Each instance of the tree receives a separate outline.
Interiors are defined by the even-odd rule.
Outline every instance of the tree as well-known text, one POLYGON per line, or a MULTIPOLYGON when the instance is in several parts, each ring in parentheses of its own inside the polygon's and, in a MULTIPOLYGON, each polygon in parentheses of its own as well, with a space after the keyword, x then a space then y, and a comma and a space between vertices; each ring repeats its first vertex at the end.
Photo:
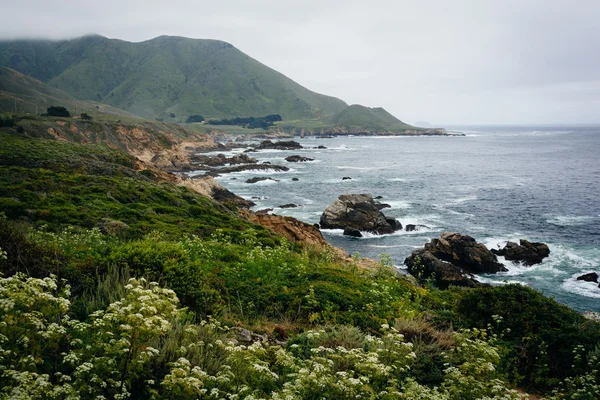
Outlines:
POLYGON ((186 119, 185 123, 197 123, 205 121, 205 119, 203 116, 199 115, 191 115, 186 119))
POLYGON ((65 107, 61 106, 52 106, 47 108, 47 112, 44 116, 63 117, 71 117, 70 113, 65 107))
POLYGON ((90 114, 85 113, 81 113, 80 116, 81 120, 85 120, 87 121, 92 120, 92 116, 88 115, 90 114))

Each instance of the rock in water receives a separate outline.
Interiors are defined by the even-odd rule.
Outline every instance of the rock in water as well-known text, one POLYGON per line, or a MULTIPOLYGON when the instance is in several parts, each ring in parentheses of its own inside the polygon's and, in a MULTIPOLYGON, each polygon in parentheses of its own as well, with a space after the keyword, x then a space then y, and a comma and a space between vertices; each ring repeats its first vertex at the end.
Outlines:
POLYGON ((443 261, 436 257, 424 249, 420 249, 413 252, 403 263, 407 266, 410 274, 416 277, 419 281, 424 282, 432 279, 436 286, 442 289, 446 289, 450 286, 455 286, 474 287, 482 285, 472 274, 466 272, 462 269, 448 262, 443 261))
POLYGON ((407 224, 405 228, 406 231, 409 232, 418 231, 424 229, 428 229, 430 228, 424 225, 408 224, 407 224))
POLYGON ((269 181, 267 180, 275 181, 277 182, 278 180, 266 177, 255 177, 248 179, 244 182, 246 183, 250 183, 251 184, 256 183, 262 181, 269 181))
POLYGON ((507 260, 521 262, 526 265, 530 266, 536 264, 541 263, 543 259, 549 256, 550 252, 549 248, 546 244, 537 242, 530 242, 521 238, 520 244, 509 241, 503 249, 497 250, 492 250, 493 253, 497 255, 504 256, 507 260))
POLYGON ((320 226, 324 229, 341 229, 355 231, 366 231, 378 234, 386 234, 393 233, 396 229, 401 229, 401 225, 396 220, 393 225, 378 208, 377 204, 369 194, 346 194, 339 196, 337 200, 330 204, 322 214, 320 220, 320 226))
POLYGON ((429 243, 425 244, 424 248, 415 250, 404 262, 411 274, 421 281, 432 279, 439 288, 446 288, 451 285, 472 287, 480 284, 474 278, 473 273, 494 273, 508 270, 502 264, 498 263, 496 256, 482 244, 476 242, 474 238, 459 233, 443 232, 439 239, 434 239, 429 243))
POLYGON ((303 162, 314 161, 314 159, 308 157, 304 157, 297 155, 291 155, 293 156, 286 157, 285 160, 289 162, 303 162))
POLYGON ((343 235, 352 237, 356 237, 359 238, 363 236, 360 231, 357 230, 345 229, 343 233, 343 235))
POLYGON ((598 283, 598 280, 599 276, 597 273, 593 272, 578 276, 576 280, 580 280, 590 282, 598 283))
POLYGON ((496 256, 482 244, 476 242, 476 240, 472 237, 453 232, 443 232, 439 239, 434 239, 429 243, 425 244, 424 249, 428 251, 433 255, 441 260, 449 262, 471 273, 494 273, 508 271, 502 264, 498 262, 496 256))
POLYGON ((257 150, 264 149, 273 149, 288 150, 301 149, 304 147, 299 143, 291 140, 289 141, 283 141, 273 142, 269 140, 265 140, 260 143, 256 148, 257 150))

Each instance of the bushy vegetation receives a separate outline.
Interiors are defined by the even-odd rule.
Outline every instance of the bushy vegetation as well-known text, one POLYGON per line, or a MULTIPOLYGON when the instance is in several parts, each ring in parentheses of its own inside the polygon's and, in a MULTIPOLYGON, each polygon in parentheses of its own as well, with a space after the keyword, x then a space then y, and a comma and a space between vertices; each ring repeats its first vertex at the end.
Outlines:
POLYGON ((0 136, 0 333, 0 398, 133 398, 358 399, 515 399, 523 397, 514 387, 527 388, 557 399, 597 399, 599 391, 599 325, 529 288, 513 285, 473 289, 453 288, 444 291, 428 286, 420 287, 398 274, 383 260, 379 268, 365 269, 352 262, 340 261, 332 249, 300 247, 238 217, 233 212, 193 193, 135 172, 134 160, 125 153, 104 146, 71 144, 6 135, 0 136))
POLYGON ((283 121, 279 114, 274 114, 272 115, 268 115, 264 117, 238 117, 231 119, 209 120, 207 123, 211 125, 234 125, 241 126, 245 128, 252 129, 259 128, 266 129, 274 125, 275 122, 283 121))
POLYGON ((205 119, 203 116, 195 114, 188 117, 185 122, 186 124, 197 123, 203 122, 205 119))
POLYGON ((12 127, 15 123, 14 116, 12 115, 8 115, 0 114, 0 127, 12 127))
POLYGON ((63 106, 51 106, 47 108, 47 112, 41 115, 44 116, 59 117, 63 117, 67 118, 71 116, 69 111, 63 106))

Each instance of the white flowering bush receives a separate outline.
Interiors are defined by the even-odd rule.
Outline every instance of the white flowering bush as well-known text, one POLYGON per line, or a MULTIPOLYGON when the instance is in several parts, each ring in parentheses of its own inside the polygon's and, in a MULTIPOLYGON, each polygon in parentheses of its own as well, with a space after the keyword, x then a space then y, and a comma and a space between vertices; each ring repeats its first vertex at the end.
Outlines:
MULTIPOLYGON (((194 324, 178 306, 178 299, 172 291, 141 279, 131 279, 126 286, 123 298, 90 315, 86 322, 69 318, 69 286, 53 277, 38 279, 17 274, 0 280, 0 398, 125 399, 136 393, 136 397, 182 399, 305 399, 310 398, 351 399, 518 399, 522 396, 507 387, 496 370, 500 357, 492 339, 484 330, 463 331, 456 335, 456 346, 448 352, 443 382, 437 387, 421 385, 411 369, 417 357, 411 344, 395 329, 383 324, 379 333, 365 334, 355 327, 333 327, 307 331, 284 347, 259 341, 243 344, 236 341, 226 327, 213 319, 194 324)), ((594 386, 584 376, 571 385, 592 394, 594 386)))

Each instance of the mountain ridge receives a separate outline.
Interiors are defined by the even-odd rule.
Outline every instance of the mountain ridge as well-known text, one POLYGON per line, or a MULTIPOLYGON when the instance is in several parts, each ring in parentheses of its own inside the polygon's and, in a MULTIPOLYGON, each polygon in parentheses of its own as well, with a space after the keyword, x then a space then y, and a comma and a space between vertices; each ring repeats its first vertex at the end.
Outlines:
POLYGON ((55 41, 43 40, 17 40, 0 42, 0 64, 38 79, 79 99, 98 101, 128 111, 145 118, 168 118, 175 113, 174 123, 194 113, 211 117, 251 116, 277 113, 287 118, 320 117, 335 114, 348 105, 343 100, 313 92, 247 55, 228 43, 212 39, 192 39, 165 35, 142 42, 129 42, 97 35, 89 35, 73 39, 55 41))

